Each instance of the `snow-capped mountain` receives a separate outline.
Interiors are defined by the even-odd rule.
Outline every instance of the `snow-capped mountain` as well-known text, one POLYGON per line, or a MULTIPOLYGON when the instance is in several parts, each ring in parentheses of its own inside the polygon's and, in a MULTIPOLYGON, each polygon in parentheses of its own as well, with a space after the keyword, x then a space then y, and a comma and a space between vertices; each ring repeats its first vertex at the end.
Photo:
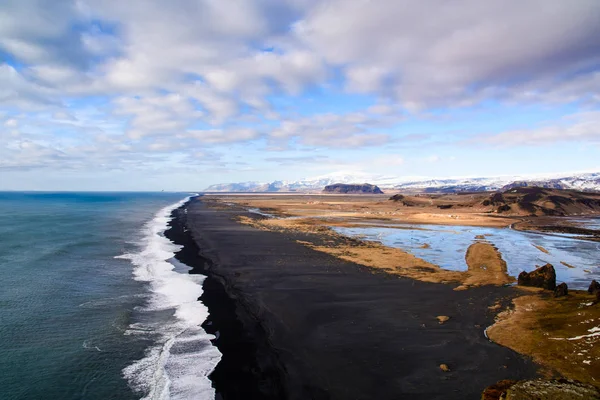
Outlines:
POLYGON ((409 177, 400 177, 370 174, 362 172, 337 172, 335 173, 294 181, 274 181, 269 183, 253 182, 247 182, 213 185, 206 188, 204 192, 300 192, 321 191, 325 186, 337 183, 351 183, 358 184, 367 183, 376 185, 385 190, 390 191, 458 192, 471 191, 489 191, 522 186, 535 186, 564 189, 573 189, 585 191, 600 191, 600 173, 591 173, 539 176, 517 176, 433 179, 409 177))

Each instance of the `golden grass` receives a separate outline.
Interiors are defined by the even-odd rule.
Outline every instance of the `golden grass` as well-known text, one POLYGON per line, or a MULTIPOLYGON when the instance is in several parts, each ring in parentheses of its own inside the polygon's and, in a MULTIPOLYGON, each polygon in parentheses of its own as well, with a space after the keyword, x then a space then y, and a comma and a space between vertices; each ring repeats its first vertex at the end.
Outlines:
POLYGON ((531 356, 534 360, 546 368, 549 374, 559 374, 565 377, 600 386, 600 334, 594 334, 600 331, 600 304, 593 304, 593 296, 581 291, 570 291, 567 297, 552 298, 549 292, 529 290, 533 293, 513 299, 514 309, 504 311, 497 316, 497 322, 486 330, 489 339, 523 354, 531 356))
POLYGON ((515 281, 514 277, 509 276, 507 270, 507 264, 502 258, 500 253, 492 244, 484 242, 473 243, 467 250, 466 257, 466 262, 468 266, 468 277, 464 280, 463 285, 468 287, 471 286, 479 286, 491 284, 494 285, 501 285, 510 283, 515 281))
POLYGON ((329 254, 347 261, 382 270, 386 272, 426 282, 443 283, 461 283, 457 290, 462 290, 472 287, 486 285, 501 285, 515 280, 506 274, 506 264, 497 250, 490 243, 475 243, 468 249, 466 257, 468 271, 449 271, 400 249, 385 246, 375 242, 352 240, 336 233, 323 224, 327 223, 321 219, 306 218, 296 219, 254 219, 242 216, 238 218, 239 222, 251 225, 259 229, 275 231, 292 230, 320 234, 321 238, 329 236, 336 245, 325 245, 307 241, 300 241, 300 243, 317 251, 329 254))
POLYGON ((449 195, 440 200, 416 197, 411 198, 419 203, 419 207, 407 207, 398 202, 390 201, 386 195, 375 196, 371 195, 320 195, 290 194, 214 195, 206 195, 207 199, 223 203, 233 203, 246 207, 258 208, 279 216, 293 216, 310 218, 317 217, 338 218, 348 221, 352 219, 369 220, 377 220, 398 223, 482 226, 497 227, 504 227, 520 220, 519 218, 500 218, 488 213, 488 208, 478 206, 479 202, 467 196, 457 196, 449 195), (456 207, 448 210, 439 209, 438 204, 454 203, 456 207))

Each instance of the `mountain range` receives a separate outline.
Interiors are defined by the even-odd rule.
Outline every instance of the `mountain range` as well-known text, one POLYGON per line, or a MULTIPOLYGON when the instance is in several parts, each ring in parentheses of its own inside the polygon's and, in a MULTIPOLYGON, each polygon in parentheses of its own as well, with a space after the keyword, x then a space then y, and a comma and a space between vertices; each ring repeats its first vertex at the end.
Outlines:
POLYGON ((258 182, 254 181, 234 183, 217 184, 207 187, 203 192, 320 192, 325 186, 339 183, 348 184, 360 184, 367 183, 377 185, 386 192, 401 191, 424 192, 471 192, 505 190, 516 187, 535 186, 556 189, 572 189, 584 191, 600 191, 600 172, 546 176, 532 176, 528 177, 516 176, 430 179, 376 175, 360 172, 338 172, 330 174, 294 181, 277 180, 272 182, 258 182))

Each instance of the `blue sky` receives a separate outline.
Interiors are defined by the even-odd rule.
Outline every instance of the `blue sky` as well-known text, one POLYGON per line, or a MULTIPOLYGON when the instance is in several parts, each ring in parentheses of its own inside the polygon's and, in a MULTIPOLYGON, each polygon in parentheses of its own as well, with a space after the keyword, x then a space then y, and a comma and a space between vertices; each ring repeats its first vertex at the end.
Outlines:
POLYGON ((198 190, 218 182, 294 180, 340 171, 356 171, 405 177, 453 177, 543 174, 600 171, 600 3, 596 0, 464 1, 308 0, 173 0, 4 0, 0 6, 0 190, 198 190))

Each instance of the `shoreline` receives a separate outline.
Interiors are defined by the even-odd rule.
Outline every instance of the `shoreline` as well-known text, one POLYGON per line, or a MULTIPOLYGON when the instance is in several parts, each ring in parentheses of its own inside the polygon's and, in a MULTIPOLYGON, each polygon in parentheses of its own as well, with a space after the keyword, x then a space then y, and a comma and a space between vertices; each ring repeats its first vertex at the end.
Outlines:
MULTIPOLYGON (((284 392, 280 384, 283 380, 281 376, 281 370, 271 355, 263 354, 260 361, 257 355, 265 352, 266 341, 253 339, 245 332, 242 320, 252 318, 251 314, 240 318, 238 308, 234 297, 228 294, 225 281, 212 270, 210 259, 202 256, 201 251, 186 226, 186 207, 200 196, 195 196, 171 213, 172 220, 168 224, 169 228, 164 232, 165 236, 176 244, 183 246, 175 255, 176 259, 190 267, 189 274, 200 274, 206 276, 203 285, 203 293, 198 299, 209 309, 209 316, 201 326, 206 332, 215 336, 212 342, 222 354, 220 362, 209 375, 216 392, 216 399, 230 398, 263 399, 281 399, 284 392), (235 381, 237 385, 228 385, 229 381, 235 381), (270 363, 276 366, 266 367, 270 363), (270 387, 266 391, 263 387, 270 387)), ((262 332, 256 337, 267 338, 266 333, 262 332)))
POLYGON ((210 318, 204 325, 206 330, 220 335, 215 342, 223 355, 221 362, 210 376, 214 386, 223 398, 338 399, 396 398, 401 395, 426 399, 478 399, 485 387, 503 379, 524 379, 536 376, 537 366, 527 358, 486 340, 483 329, 492 324, 496 313, 487 308, 498 303, 507 304, 519 294, 511 288, 486 287, 457 292, 449 285, 420 282, 388 275, 305 247, 297 241, 310 235, 306 233, 276 233, 263 231, 237 223, 232 217, 249 214, 244 210, 211 209, 202 199, 194 198, 175 213, 166 236, 185 247, 176 256, 191 267, 193 271, 207 275, 201 300, 209 308, 210 318), (446 314, 451 320, 441 325, 435 318, 446 314), (450 372, 440 371, 440 364, 449 364, 450 372))

